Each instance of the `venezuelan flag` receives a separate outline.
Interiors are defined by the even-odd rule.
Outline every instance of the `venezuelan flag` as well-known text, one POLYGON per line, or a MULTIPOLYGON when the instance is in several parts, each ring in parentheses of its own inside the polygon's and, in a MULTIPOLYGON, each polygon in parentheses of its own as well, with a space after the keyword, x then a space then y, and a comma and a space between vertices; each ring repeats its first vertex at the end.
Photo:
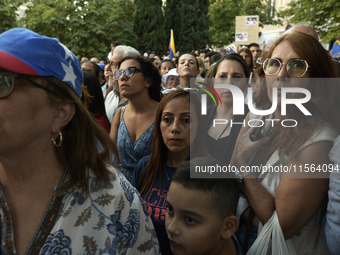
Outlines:
POLYGON ((169 47, 170 54, 169 58, 172 59, 175 55, 176 54, 175 45, 173 33, 173 31, 171 28, 171 34, 170 38, 169 47))

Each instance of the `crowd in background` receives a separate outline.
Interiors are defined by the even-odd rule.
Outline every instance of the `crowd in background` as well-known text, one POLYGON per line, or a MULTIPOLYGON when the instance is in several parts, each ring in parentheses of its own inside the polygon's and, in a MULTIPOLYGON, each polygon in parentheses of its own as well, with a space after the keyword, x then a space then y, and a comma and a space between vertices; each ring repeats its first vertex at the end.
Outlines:
MULTIPOLYGON (((208 44, 205 49, 179 53, 170 60, 168 55, 160 56, 153 52, 142 54, 132 47, 113 41, 106 60, 83 57, 79 60, 56 39, 41 36, 25 29, 12 29, 0 35, 0 110, 0 128, 3 134, 0 144, 1 214, 2 225, 1 254, 26 254, 55 254, 63 250, 80 254, 99 248, 99 253, 120 254, 304 254, 340 254, 340 185, 338 169, 340 162, 340 36, 329 53, 323 48, 315 31, 310 27, 297 25, 261 47, 255 42, 241 46, 236 50, 222 48, 215 51, 208 44), (201 105, 204 95, 202 84, 213 88, 220 84, 231 84, 242 92, 244 114, 235 114, 235 104, 231 88, 216 88, 217 103, 209 102, 204 115, 201 105), (303 104, 310 117, 291 105, 282 114, 283 88, 302 87, 310 92, 311 98, 303 104), (206 167, 217 164, 236 167, 226 178, 189 178, 196 166, 206 167), (301 169, 328 168, 315 179, 297 172, 270 173, 261 168, 286 166, 301 169), (32 54, 22 54, 23 46, 16 39, 31 47, 32 54), (295 121, 299 124, 290 129, 279 123, 295 121), (263 125, 233 125, 233 123, 249 123, 249 119, 263 125), (243 171, 253 166, 259 166, 260 172, 243 171), (249 87, 253 87, 254 94, 246 93, 249 87), (267 112, 276 101, 275 111, 267 112), (252 98, 254 104, 248 105, 248 97, 252 98), (223 124, 215 125, 217 120, 223 120, 223 124), (27 87, 40 90, 29 92, 27 87), (266 236, 269 243, 263 245, 266 236)), ((298 93, 289 93, 291 101, 302 99, 298 93)))

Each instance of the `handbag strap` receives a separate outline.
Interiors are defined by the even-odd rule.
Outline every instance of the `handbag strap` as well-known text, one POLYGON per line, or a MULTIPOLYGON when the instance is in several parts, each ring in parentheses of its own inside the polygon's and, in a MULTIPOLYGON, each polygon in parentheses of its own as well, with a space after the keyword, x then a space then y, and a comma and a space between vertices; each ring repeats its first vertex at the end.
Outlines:
POLYGON ((243 255, 244 254, 246 254, 248 250, 248 248, 250 236, 251 229, 252 223, 255 217, 255 213, 252 207, 250 206, 249 214, 248 216, 246 230, 244 241, 242 248, 243 255))

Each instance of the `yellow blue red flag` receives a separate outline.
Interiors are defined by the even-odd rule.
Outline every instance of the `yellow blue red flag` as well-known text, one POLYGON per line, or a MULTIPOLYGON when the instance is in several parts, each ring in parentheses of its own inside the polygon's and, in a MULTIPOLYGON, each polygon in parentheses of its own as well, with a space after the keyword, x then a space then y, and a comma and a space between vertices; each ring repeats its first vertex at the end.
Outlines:
POLYGON ((173 33, 173 31, 171 28, 171 33, 169 45, 169 51, 170 53, 169 58, 172 59, 175 55, 176 54, 175 45, 173 33))

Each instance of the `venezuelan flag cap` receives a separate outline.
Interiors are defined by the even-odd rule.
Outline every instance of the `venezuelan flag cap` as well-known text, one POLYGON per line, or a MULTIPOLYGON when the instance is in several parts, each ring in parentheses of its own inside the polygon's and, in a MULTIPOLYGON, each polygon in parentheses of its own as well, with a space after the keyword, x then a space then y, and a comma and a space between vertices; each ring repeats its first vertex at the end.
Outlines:
POLYGON ((0 34, 0 68, 13 72, 26 75, 41 76, 53 76, 68 85, 76 94, 79 98, 81 93, 81 85, 83 82, 83 76, 79 62, 76 56, 56 38, 52 38, 40 35, 30 30, 22 28, 14 28, 0 34))

